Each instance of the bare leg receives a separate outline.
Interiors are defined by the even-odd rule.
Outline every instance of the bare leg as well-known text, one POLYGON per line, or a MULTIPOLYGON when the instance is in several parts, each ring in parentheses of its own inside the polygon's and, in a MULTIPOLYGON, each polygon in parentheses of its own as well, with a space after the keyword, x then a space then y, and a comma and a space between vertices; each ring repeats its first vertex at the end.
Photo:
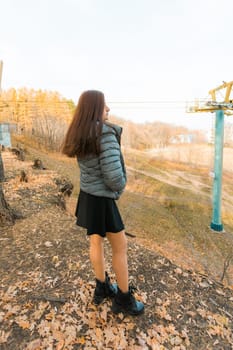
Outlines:
POLYGON ((105 280, 105 269, 104 250, 104 239, 100 236, 98 234, 94 234, 90 236, 90 259, 94 270, 95 276, 99 281, 104 282, 105 280))
POLYGON ((107 233, 107 237, 111 245, 112 249, 112 264, 114 272, 115 272, 118 285, 121 291, 124 293, 128 292, 128 271, 127 250, 127 241, 124 230, 118 233, 107 233))

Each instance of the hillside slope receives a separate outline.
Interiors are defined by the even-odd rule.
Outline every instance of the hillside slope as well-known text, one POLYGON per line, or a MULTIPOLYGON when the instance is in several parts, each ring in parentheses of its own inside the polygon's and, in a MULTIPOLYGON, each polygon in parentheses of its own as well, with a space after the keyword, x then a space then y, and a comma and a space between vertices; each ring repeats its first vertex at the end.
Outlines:
MULTIPOLYGON (((233 283, 233 173, 224 171, 223 178, 223 190, 222 213, 224 232, 219 233, 211 230, 210 225, 212 210, 211 197, 212 179, 209 175, 209 170, 206 166, 194 165, 180 161, 171 161, 143 152, 124 148, 124 153, 128 176, 128 182, 125 193, 118 202, 126 226, 126 230, 136 235, 136 241, 163 255, 176 264, 188 269, 191 267, 195 270, 212 276, 217 280, 232 287, 233 283)), ((78 191, 79 174, 76 160, 58 154, 33 148, 29 142, 25 143, 25 138, 16 140, 21 143, 23 148, 26 147, 27 158, 32 161, 36 158, 41 158, 44 164, 48 169, 56 171, 63 177, 69 179, 74 185, 73 196, 68 204, 69 212, 73 214, 75 209, 78 191)))
MULTIPOLYGON (((129 252, 130 280, 138 287, 137 296, 146 303, 145 314, 137 318, 125 317, 121 314, 113 316, 110 310, 110 301, 107 301, 97 308, 92 303, 92 295, 94 287, 93 276, 88 257, 88 243, 84 231, 75 226, 74 217, 59 206, 61 199, 54 181, 59 176, 54 170, 33 170, 31 161, 19 162, 8 152, 3 153, 7 180, 4 186, 6 197, 11 207, 22 213, 23 219, 17 220, 14 226, 1 228, 0 270, 1 275, 0 304, 0 350, 73 349, 174 349, 179 350, 233 349, 233 291, 205 275, 180 268, 164 257, 143 247, 132 239, 129 239, 129 252), (22 168, 28 173, 28 183, 19 182, 20 169, 22 168)), ((107 243, 106 250, 108 262, 107 267, 110 272, 110 255, 107 243)))

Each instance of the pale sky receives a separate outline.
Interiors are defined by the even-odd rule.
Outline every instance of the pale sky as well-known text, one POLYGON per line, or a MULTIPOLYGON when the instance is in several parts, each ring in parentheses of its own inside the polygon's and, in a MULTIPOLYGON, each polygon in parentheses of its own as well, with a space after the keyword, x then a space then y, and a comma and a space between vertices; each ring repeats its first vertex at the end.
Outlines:
POLYGON ((76 103, 81 92, 87 89, 97 89, 103 91, 112 113, 120 117, 139 122, 159 120, 192 128, 209 128, 212 122, 213 114, 185 114, 185 102, 197 98, 207 98, 209 90, 222 84, 222 81, 233 81, 233 47, 232 43, 233 23, 233 0, 77 0, 0 0, 0 58, 4 63, 2 82, 2 89, 25 87, 30 88, 57 91, 67 98, 71 98, 76 103), (144 103, 151 100, 152 104, 144 103), (136 102, 129 104, 121 102, 136 102))

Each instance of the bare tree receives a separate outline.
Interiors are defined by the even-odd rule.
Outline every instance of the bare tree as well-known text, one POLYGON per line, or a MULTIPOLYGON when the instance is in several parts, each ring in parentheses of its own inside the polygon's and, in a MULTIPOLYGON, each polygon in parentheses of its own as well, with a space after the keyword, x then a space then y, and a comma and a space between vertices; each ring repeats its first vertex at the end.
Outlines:
POLYGON ((3 182, 5 180, 4 171, 4 166, 3 165, 2 154, 0 150, 0 182, 3 182))
POLYGON ((224 262, 223 271, 220 281, 221 282, 223 282, 224 278, 225 278, 227 271, 230 265, 232 260, 233 260, 233 251, 229 252, 224 262))
POLYGON ((7 203, 5 199, 3 190, 2 185, 2 183, 0 183, 0 227, 2 226, 9 225, 14 223, 14 214, 13 212, 7 203))
POLYGON ((224 132, 225 144, 231 147, 233 146, 233 123, 231 122, 226 122, 225 125, 224 132))
POLYGON ((0 151, 0 226, 2 226, 12 224, 14 223, 14 214, 13 212, 7 203, 4 196, 3 188, 2 184, 4 180, 4 168, 3 166, 2 155, 0 151))

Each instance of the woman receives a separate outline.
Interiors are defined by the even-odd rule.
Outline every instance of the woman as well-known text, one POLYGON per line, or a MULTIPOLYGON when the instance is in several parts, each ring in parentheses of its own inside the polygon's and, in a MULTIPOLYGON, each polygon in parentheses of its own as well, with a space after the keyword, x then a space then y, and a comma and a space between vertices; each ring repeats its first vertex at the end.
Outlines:
POLYGON ((115 201, 119 198, 125 187, 126 183, 126 173, 123 159, 120 147, 120 139, 122 130, 119 126, 107 123, 109 109, 105 102, 104 93, 94 90, 84 91, 80 97, 71 123, 68 129, 63 145, 62 152, 70 157, 77 157, 78 163, 80 170, 80 190, 76 212, 77 221, 77 225, 86 228, 90 241, 90 258, 96 278, 96 285, 94 293, 94 303, 98 304, 108 297, 113 297, 112 311, 115 313, 123 312, 131 315, 137 315, 143 312, 144 308, 143 303, 136 301, 131 288, 129 288, 128 281, 127 244, 123 223, 115 201), (105 272, 104 249, 104 239, 106 236, 109 241, 112 249, 112 264, 116 277, 118 285, 111 284, 108 274, 105 272))

